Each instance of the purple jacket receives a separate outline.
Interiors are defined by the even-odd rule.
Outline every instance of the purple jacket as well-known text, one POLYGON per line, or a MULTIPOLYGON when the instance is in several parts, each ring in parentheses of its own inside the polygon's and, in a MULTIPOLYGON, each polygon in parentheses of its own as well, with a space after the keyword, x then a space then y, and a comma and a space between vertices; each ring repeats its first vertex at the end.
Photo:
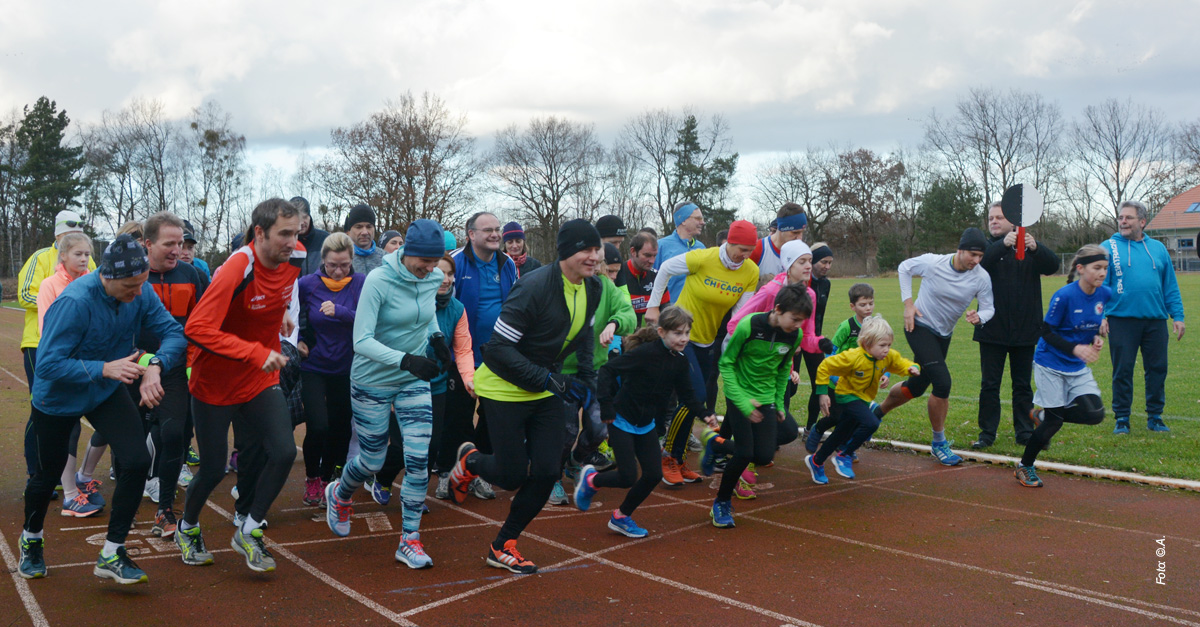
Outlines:
POLYGON ((321 279, 325 276, 323 269, 315 273, 299 278, 299 299, 301 311, 301 339, 309 346, 309 355, 301 364, 302 371, 349 376, 353 359, 353 331, 356 310, 365 280, 365 275, 358 273, 352 274, 350 283, 336 293, 329 289, 321 279), (321 303, 331 300, 335 306, 335 315, 331 317, 321 312, 321 303))

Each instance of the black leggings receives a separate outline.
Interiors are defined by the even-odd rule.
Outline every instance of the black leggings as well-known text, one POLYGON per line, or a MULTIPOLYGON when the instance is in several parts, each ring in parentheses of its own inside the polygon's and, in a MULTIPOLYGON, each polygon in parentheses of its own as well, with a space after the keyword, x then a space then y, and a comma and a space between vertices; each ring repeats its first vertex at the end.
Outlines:
POLYGON ((643 434, 634 434, 610 425, 608 431, 610 444, 616 459, 616 468, 597 474, 593 479, 593 487, 628 488, 629 490, 619 508, 623 515, 630 516, 635 510, 652 492, 662 478, 661 457, 661 449, 655 429, 643 434), (641 477, 637 476, 639 464, 641 468, 641 477))
MULTIPOLYGON (((743 471, 752 463, 760 466, 770 464, 773 460, 778 443, 778 431, 781 423, 775 416, 766 416, 759 423, 754 423, 736 407, 734 403, 727 398, 725 424, 729 424, 733 439, 725 438, 720 442, 714 442, 712 446, 716 454, 732 454, 732 459, 727 463, 716 498, 719 501, 729 501, 743 471)), ((782 414, 784 420, 788 422, 786 414, 782 414)), ((795 429, 795 422, 790 429, 795 429)))
POLYGON ((349 375, 336 375, 301 371, 301 394, 305 411, 307 428, 302 447, 305 467, 305 477, 310 478, 320 478, 326 482, 332 479, 334 467, 345 463, 350 445, 352 412, 349 375))
POLYGON ((1042 424, 1035 429, 1028 442, 1021 460, 1021 465, 1028 467, 1033 465, 1037 456, 1065 423, 1092 425, 1100 424, 1105 416, 1104 406, 1099 396, 1088 394, 1076 398, 1070 406, 1054 408, 1044 408, 1044 418, 1042 424))
POLYGON ((239 505, 248 504, 247 509, 239 509, 237 513, 247 513, 257 521, 263 521, 271 505, 286 482, 296 455, 290 414, 280 386, 270 386, 250 400, 239 405, 219 406, 192 399, 196 435, 201 459, 198 473, 188 489, 185 504, 184 521, 191 525, 197 524, 200 512, 211 493, 224 477, 229 428, 232 423, 239 446, 239 505))
POLYGON ((164 389, 164 395, 159 405, 153 409, 150 415, 150 434, 154 449, 152 474, 159 479, 160 494, 158 509, 163 510, 173 508, 176 495, 176 486, 188 444, 185 434, 191 396, 189 392, 185 366, 163 374, 161 382, 164 389))
POLYGON ((913 398, 919 397, 925 393, 926 389, 932 386, 932 396, 946 400, 950 394, 952 382, 946 359, 951 341, 951 337, 941 337, 929 329, 920 325, 915 325, 913 331, 904 333, 914 356, 914 360, 920 365, 920 374, 905 381, 903 385, 913 398))
POLYGON ((493 544, 494 548, 501 548, 507 540, 516 539, 525 528, 541 512, 561 474, 560 457, 565 435, 563 427, 563 401, 557 397, 552 396, 538 400, 521 402, 500 401, 484 398, 481 403, 487 410, 493 455, 479 453, 468 458, 469 470, 502 489, 516 491, 509 513, 493 544))
MULTIPOLYGON (((446 404, 444 426, 437 449, 430 448, 430 467, 435 467, 441 472, 448 472, 458 461, 455 457, 458 448, 463 442, 472 441, 481 453, 488 454, 492 452, 490 437, 488 431, 484 405, 468 392, 456 368, 451 368, 447 382, 446 404), (474 421, 478 412, 478 424, 474 421)), ((435 446, 432 439, 431 447, 435 446)))
MULTIPOLYGON (((869 404, 859 398, 847 403, 837 403, 839 417, 833 432, 820 446, 818 450, 814 455, 813 460, 818 465, 822 464, 841 446, 851 440, 852 436, 861 429, 865 432, 869 430, 872 435, 878 428, 881 421, 871 410, 869 404)), ((848 453, 854 453, 854 449, 848 449, 848 453)), ((831 411, 831 417, 835 413, 831 411)))
MULTIPOLYGON (((389 423, 389 442, 382 467, 375 475, 375 480, 384 486, 390 488, 401 470, 405 470, 405 463, 402 431, 393 413, 389 423)), ((438 438, 442 437, 446 400, 445 392, 431 395, 432 427, 429 451, 436 451, 438 446, 438 438)), ((430 460, 430 472, 434 471, 430 460)))
MULTIPOLYGON (((701 398, 707 398, 706 388, 709 374, 716 370, 716 353, 720 347, 715 344, 704 347, 690 342, 683 352, 689 362, 689 377, 695 394, 701 398)), ((666 438, 666 448, 668 453, 678 461, 682 462, 695 417, 680 398, 680 403, 669 425, 666 438)))
MULTIPOLYGON (((117 544, 124 544, 140 502, 146 476, 150 466, 150 456, 145 444, 142 422, 137 408, 125 387, 120 385, 115 392, 93 409, 83 414, 96 429, 101 432, 112 446, 114 457, 122 459, 111 504, 112 508, 106 539, 117 544)), ((33 533, 41 532, 51 495, 64 469, 67 459, 67 441, 73 426, 77 425, 82 415, 48 415, 33 406, 32 411, 37 451, 36 469, 26 488, 24 530, 33 533)))

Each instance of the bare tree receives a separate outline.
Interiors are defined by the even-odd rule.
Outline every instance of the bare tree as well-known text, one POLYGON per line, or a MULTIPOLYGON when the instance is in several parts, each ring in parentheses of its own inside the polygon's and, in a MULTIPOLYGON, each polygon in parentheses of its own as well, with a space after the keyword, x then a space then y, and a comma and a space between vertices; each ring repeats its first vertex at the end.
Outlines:
POLYGON ((1172 134, 1158 110, 1126 100, 1110 99, 1101 104, 1086 107, 1082 118, 1072 127, 1073 153, 1078 175, 1086 179, 1076 190, 1100 194, 1097 203, 1103 203, 1108 220, 1115 225, 1117 209, 1122 201, 1129 199, 1142 199, 1158 195, 1163 185, 1162 170, 1170 165, 1172 134))
POLYGON ((868 269, 875 262, 879 238, 892 224, 897 204, 898 184, 905 172, 904 164, 890 156, 880 156, 869 150, 861 148, 840 153, 837 157, 837 182, 836 201, 843 208, 849 252, 856 252, 868 261, 868 269))
POLYGON ((640 168, 633 148, 626 143, 624 139, 618 138, 613 147, 608 153, 608 159, 606 163, 609 188, 607 210, 613 214, 621 217, 624 223, 632 229, 636 229, 658 221, 658 217, 651 200, 649 184, 644 171, 640 168))
POLYGON ((187 167, 183 170, 188 180, 188 202, 186 216, 193 221, 200 244, 215 243, 220 250, 232 235, 241 228, 241 216, 235 216, 237 206, 242 199, 248 172, 245 162, 245 137, 232 129, 232 116, 222 110, 216 102, 208 101, 194 110, 189 121, 185 155, 187 167))
POLYGON ((603 175, 604 150, 597 140, 592 126, 552 116, 532 119, 527 128, 521 129, 514 125, 499 132, 489 162, 496 193, 515 202, 531 238, 540 237, 542 246, 551 241, 562 223, 571 215, 587 215, 594 210, 597 194, 580 192, 597 183, 593 180, 603 175), (586 206, 579 205, 582 200, 588 202, 586 206))
POLYGON ((445 224, 458 222, 465 216, 474 200, 479 167, 474 155, 474 139, 465 133, 466 117, 454 114, 437 96, 425 92, 419 100, 407 92, 399 100, 386 102, 383 110, 372 114, 369 119, 348 128, 336 128, 331 133, 331 155, 314 166, 310 181, 330 198, 345 206, 365 201, 376 210, 381 227, 404 228, 418 218, 432 219, 445 224))
POLYGON ((773 217, 782 205, 793 202, 804 207, 808 222, 808 240, 815 242, 825 239, 825 227, 836 214, 838 206, 835 202, 834 157, 829 151, 810 147, 804 154, 789 154, 760 168, 750 183, 753 200, 759 209, 773 217))
POLYGON ((659 223, 665 228, 673 225, 671 217, 673 207, 679 200, 672 171, 674 161, 671 152, 674 148, 682 118, 666 109, 657 109, 644 112, 628 122, 621 131, 621 143, 628 149, 628 153, 647 179, 647 189, 659 223))

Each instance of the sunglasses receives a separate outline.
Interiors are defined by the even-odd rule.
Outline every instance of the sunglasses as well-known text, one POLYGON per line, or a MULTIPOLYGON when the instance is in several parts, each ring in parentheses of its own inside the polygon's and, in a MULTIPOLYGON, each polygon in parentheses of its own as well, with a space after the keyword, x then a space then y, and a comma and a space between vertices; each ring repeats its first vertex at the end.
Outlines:
POLYGON ((71 228, 80 228, 86 226, 87 222, 83 221, 68 220, 59 222, 56 224, 65 225, 71 228))

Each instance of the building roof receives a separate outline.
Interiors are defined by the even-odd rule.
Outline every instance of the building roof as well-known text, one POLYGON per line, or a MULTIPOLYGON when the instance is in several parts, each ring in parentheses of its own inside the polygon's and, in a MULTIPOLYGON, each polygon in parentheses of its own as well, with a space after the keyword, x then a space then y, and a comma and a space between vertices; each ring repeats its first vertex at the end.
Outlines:
POLYGON ((1200 186, 1196 186, 1178 195, 1164 206, 1154 217, 1146 227, 1145 231, 1184 230, 1200 230, 1200 186))

